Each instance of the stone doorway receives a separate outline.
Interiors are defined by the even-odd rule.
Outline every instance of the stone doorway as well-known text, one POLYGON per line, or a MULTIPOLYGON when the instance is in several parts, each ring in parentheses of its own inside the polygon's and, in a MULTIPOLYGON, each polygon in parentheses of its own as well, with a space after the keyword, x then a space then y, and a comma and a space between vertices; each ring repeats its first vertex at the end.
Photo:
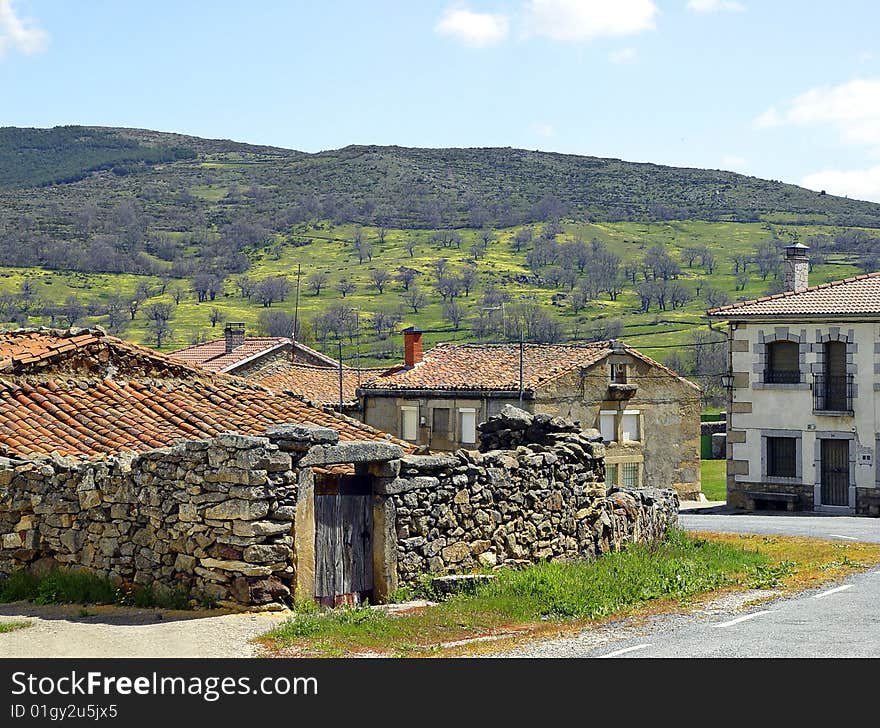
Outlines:
POLYGON ((373 524, 372 479, 369 475, 339 474, 328 473, 315 475, 315 599, 324 606, 353 605, 373 599, 373 524))

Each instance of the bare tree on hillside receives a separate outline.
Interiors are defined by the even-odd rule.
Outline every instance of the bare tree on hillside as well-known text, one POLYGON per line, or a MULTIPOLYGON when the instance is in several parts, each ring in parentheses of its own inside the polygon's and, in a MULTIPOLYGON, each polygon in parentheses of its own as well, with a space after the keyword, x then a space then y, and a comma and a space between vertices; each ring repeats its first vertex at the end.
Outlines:
POLYGON ((306 285, 313 291, 316 296, 319 296, 321 291, 327 284, 329 280, 329 277, 325 271, 315 271, 309 275, 306 281, 306 285))
POLYGON ((391 276, 385 268, 378 268, 370 271, 370 277, 372 284, 377 290, 379 294, 383 293, 384 289, 391 280, 391 276))

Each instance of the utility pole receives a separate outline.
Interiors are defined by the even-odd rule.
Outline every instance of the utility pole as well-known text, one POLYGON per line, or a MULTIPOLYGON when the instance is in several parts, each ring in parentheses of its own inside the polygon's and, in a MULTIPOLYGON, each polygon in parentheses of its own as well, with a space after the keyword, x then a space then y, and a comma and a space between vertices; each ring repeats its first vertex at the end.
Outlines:
POLYGON ((521 409, 523 402, 524 376, 524 338, 522 329, 520 330, 519 345, 519 404, 521 409))
POLYGON ((298 262, 295 304, 295 309, 293 331, 293 340, 296 341, 298 337, 298 311, 300 288, 301 264, 298 262))
POLYGON ((342 341, 340 336, 338 344, 339 372, 339 412, 342 413, 343 409, 343 373, 342 350, 342 341))

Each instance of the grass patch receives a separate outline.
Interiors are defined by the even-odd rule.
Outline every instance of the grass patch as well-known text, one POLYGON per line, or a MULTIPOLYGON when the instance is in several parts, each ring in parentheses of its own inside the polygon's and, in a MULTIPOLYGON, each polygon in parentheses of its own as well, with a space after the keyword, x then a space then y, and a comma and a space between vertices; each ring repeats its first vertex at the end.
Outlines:
POLYGON ((392 615, 367 607, 322 610, 311 603, 299 603, 292 617, 258 639, 271 655, 344 656, 359 653, 378 653, 395 656, 438 656, 498 649, 519 640, 576 631, 606 620, 689 607, 718 592, 736 589, 762 589, 792 592, 818 585, 880 562, 880 545, 824 542, 816 539, 723 534, 689 534, 673 530, 663 542, 652 547, 637 545, 593 561, 566 563, 543 563, 520 570, 499 570, 497 579, 470 594, 459 595, 415 613, 392 615), (505 636, 506 642, 473 642, 463 646, 450 643, 480 636, 505 636))
POLYGON ((689 536, 681 531, 672 531, 664 541, 651 547, 636 545, 596 560, 566 563, 544 563, 520 570, 500 570, 495 581, 477 588, 473 594, 458 595, 415 614, 393 616, 368 608, 345 608, 322 612, 311 606, 297 610, 294 616, 259 639, 271 650, 290 648, 307 654, 338 656, 354 652, 377 651, 395 654, 435 653, 445 642, 537 625, 560 625, 600 620, 658 599, 685 600, 699 594, 757 579, 774 565, 772 559, 760 551, 689 536))
POLYGON ((17 621, 5 622, 0 622, 0 634, 6 633, 32 626, 32 622, 23 620, 15 620, 17 621))
POLYGON ((148 608, 188 609, 191 596, 187 590, 137 585, 119 585, 105 576, 82 569, 68 569, 56 568, 39 576, 24 570, 13 571, 8 578, 0 583, 0 603, 25 600, 38 604, 95 604, 129 606, 148 608))
POLYGON ((701 460, 701 489, 709 501, 726 501, 726 460, 722 459, 712 460, 701 460))

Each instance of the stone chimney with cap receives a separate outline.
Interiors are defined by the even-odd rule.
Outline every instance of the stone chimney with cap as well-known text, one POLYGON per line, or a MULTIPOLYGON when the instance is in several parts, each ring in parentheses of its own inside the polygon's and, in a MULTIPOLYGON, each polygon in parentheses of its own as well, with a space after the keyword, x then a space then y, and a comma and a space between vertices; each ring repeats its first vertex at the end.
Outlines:
POLYGON ((228 322, 225 327, 225 351, 228 354, 245 344, 245 323, 241 322, 228 322))
POLYGON ((403 331, 404 337, 404 359, 405 365, 411 367, 423 360, 423 354, 422 331, 414 327, 409 327, 403 331))
POLYGON ((809 259, 807 255, 808 246, 799 243, 795 243, 785 247, 784 272, 784 290, 794 292, 802 290, 809 286, 808 276, 809 272, 809 259))

